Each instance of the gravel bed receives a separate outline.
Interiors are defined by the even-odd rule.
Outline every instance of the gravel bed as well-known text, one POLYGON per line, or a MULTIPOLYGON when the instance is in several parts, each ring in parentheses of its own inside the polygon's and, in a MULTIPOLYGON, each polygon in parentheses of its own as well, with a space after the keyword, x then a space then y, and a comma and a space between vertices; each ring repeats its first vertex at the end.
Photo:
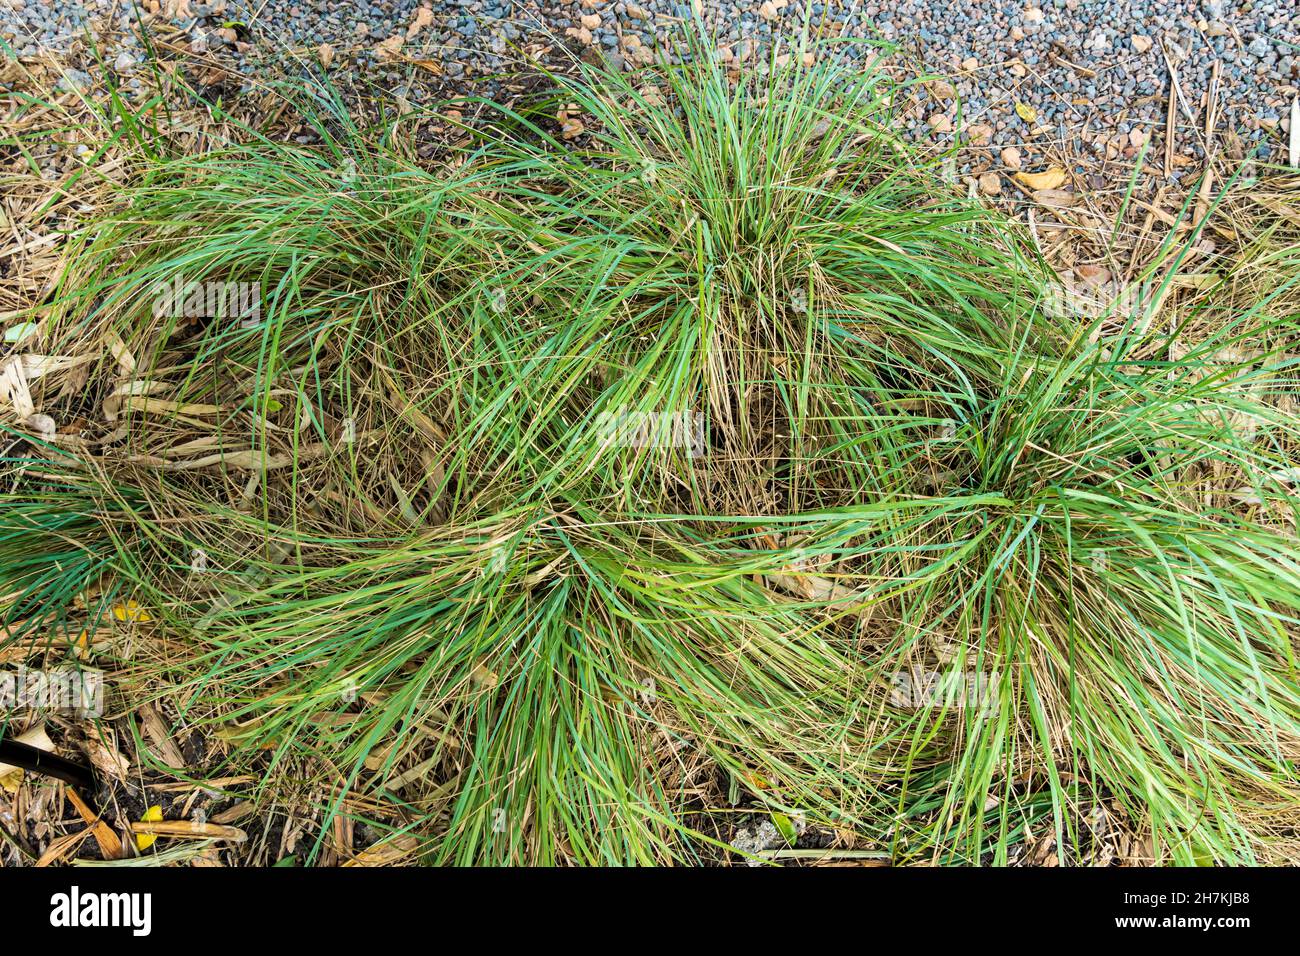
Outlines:
MULTIPOLYGON (((882 38, 898 46, 886 62, 903 76, 932 71, 950 79, 929 85, 906 121, 909 135, 942 144, 958 139, 999 149, 1051 139, 1062 146, 1130 156, 1146 135, 1159 134, 1165 124, 1172 65, 1177 74, 1184 153, 1195 156, 1213 64, 1217 60, 1221 126, 1262 142, 1254 149, 1280 160, 1300 77, 1300 4, 1289 0, 1035 0, 1028 5, 990 0, 930 0, 696 3, 717 35, 720 56, 738 62, 758 62, 773 43, 797 44, 800 36, 882 38)), ((691 5, 657 0, 594 0, 557 4, 517 0, 212 0, 142 0, 146 24, 167 24, 193 51, 228 56, 250 81, 272 61, 324 55, 333 71, 349 78, 361 76, 415 102, 450 83, 487 83, 516 69, 525 59, 604 58, 629 69, 653 59, 653 48, 693 14, 691 5)), ((117 35, 103 56, 119 73, 129 73, 142 57, 131 0, 0 0, 0 33, 22 58, 71 49, 90 27, 117 35)), ((844 43, 830 54, 861 60, 874 52, 862 44, 844 43)), ((89 74, 72 71, 65 84, 90 83, 89 74)))

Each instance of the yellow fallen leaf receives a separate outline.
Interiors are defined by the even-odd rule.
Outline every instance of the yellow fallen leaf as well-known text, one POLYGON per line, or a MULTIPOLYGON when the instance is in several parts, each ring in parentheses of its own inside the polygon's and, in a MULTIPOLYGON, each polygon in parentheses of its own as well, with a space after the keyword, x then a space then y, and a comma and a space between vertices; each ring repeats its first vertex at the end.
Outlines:
POLYGON ((1015 111, 1019 117, 1027 123, 1033 123, 1037 118, 1036 111, 1028 105, 1022 102, 1016 102, 1015 107, 1015 111))
POLYGON ((112 609, 112 615, 114 619, 120 622, 134 621, 143 623, 153 621, 152 615, 146 610, 140 607, 137 601, 130 599, 123 605, 115 605, 112 609))
MULTIPOLYGON (((159 823, 163 821, 163 813, 160 805, 153 805, 148 808, 141 818, 141 823, 159 823)), ((137 849, 142 852, 147 850, 156 842, 157 838, 156 834, 135 834, 137 849)))
POLYGON ((1044 171, 1036 173, 1019 172, 1013 177, 1032 191, 1047 189, 1057 189, 1067 181, 1067 175, 1064 169, 1054 166, 1044 171))

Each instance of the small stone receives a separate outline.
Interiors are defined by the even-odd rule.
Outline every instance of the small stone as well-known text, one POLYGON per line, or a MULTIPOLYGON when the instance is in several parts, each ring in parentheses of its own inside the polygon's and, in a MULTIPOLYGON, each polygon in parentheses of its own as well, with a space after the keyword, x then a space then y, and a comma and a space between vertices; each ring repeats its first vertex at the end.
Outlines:
POLYGON ((1134 50, 1140 54, 1148 52, 1152 48, 1153 42, 1151 38, 1138 34, 1134 34, 1131 38, 1131 43, 1134 50))
POLYGON ((946 114, 936 113, 929 117, 927 122, 931 128, 935 133, 942 134, 950 133, 952 130, 952 121, 946 114))
POLYGON ((602 23, 601 17, 597 14, 581 15, 580 21, 582 26, 589 30, 596 30, 602 23))
POLYGON ((1042 9, 1037 7, 1031 7, 1026 10, 1024 14, 1024 19, 1026 23, 1040 23, 1044 21, 1045 15, 1042 9))
POLYGON ((82 92, 90 90, 93 86, 93 81, 89 74, 81 70, 75 69, 68 69, 58 81, 57 86, 60 90, 67 92, 82 92))
POLYGON ((941 102, 949 101, 956 99, 956 93, 951 84, 941 80, 929 82, 928 87, 933 96, 941 102))
POLYGON ((434 18, 432 10, 426 7, 421 6, 416 8, 414 17, 407 30, 407 39, 413 37, 422 29, 432 23, 434 18))
POLYGON ((1010 33, 1011 38, 1015 41, 1023 41, 1026 37, 1025 31, 1018 25, 1016 25, 1011 28, 1010 33))
POLYGON ((974 57, 969 57, 961 61, 961 70, 968 72, 974 72, 979 66, 978 60, 974 57))
POLYGON ((978 182, 979 188, 984 195, 993 196, 999 195, 1002 190, 1000 177, 995 173, 989 172, 981 175, 978 182))
POLYGON ((1264 37, 1258 34, 1247 47, 1247 51, 1256 57, 1263 57, 1270 52, 1270 46, 1269 41, 1264 37))

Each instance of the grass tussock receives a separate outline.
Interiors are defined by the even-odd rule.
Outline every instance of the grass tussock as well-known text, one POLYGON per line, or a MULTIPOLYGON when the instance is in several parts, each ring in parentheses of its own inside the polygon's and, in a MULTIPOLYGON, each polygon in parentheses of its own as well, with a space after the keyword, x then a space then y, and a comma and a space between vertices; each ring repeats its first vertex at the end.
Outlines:
POLYGON ((1240 862, 1293 856, 1300 722, 1295 653, 1298 621, 1295 248, 1285 231, 1262 234, 1242 276, 1195 297, 1168 323, 1169 297, 1151 292, 1130 311, 1087 318, 1054 308, 1053 277, 1018 227, 953 191, 890 130, 893 90, 881 77, 778 64, 737 82, 710 58, 645 73, 558 78, 554 97, 498 110, 436 164, 411 161, 393 138, 322 112, 310 148, 258 136, 193 155, 150 146, 75 245, 27 353, 76 358, 32 379, 33 403, 83 430, 25 442, 0 512, 0 589, 10 641, 47 640, 130 595, 169 638, 149 677, 224 742, 231 763, 319 784, 337 813, 347 790, 394 807, 437 863, 653 863, 717 858, 730 836, 733 808, 833 830, 898 861, 1002 862, 1031 829, 1053 831, 1062 860, 1083 855, 1091 807, 1113 800, 1166 862, 1240 862), (582 116, 588 132, 567 139, 552 118, 582 116), (959 679, 935 694, 935 672, 959 679))

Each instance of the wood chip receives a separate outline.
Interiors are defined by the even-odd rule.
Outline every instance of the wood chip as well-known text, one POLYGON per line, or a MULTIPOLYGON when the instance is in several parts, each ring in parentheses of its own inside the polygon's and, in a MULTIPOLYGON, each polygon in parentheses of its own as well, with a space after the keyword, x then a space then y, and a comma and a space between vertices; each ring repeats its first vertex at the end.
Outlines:
POLYGON ((194 821, 176 820, 156 822, 134 822, 130 824, 132 832, 137 835, 152 835, 158 837, 204 839, 211 839, 242 843, 247 840, 247 835, 244 831, 234 827, 194 821))
POLYGON ((77 794, 72 788, 68 787, 64 789, 68 799, 90 828, 104 857, 111 860, 126 859, 127 852, 116 834, 77 794))

